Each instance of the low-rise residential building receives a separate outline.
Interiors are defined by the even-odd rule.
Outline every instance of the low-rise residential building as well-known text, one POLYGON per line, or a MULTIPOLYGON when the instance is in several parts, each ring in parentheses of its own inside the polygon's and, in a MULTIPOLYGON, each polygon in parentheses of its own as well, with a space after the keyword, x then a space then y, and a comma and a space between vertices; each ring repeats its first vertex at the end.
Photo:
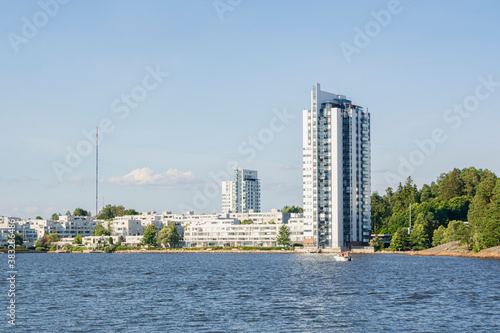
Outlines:
POLYGON ((77 235, 90 236, 97 223, 92 217, 82 216, 59 216, 59 220, 28 220, 32 227, 37 232, 38 238, 42 238, 45 234, 58 233, 63 238, 69 238, 77 235))
MULTIPOLYGON (((113 244, 117 244, 119 241, 119 237, 121 236, 112 236, 102 235, 100 236, 86 236, 82 238, 82 245, 89 247, 106 246, 104 245, 113 244), (110 237, 112 240, 112 242, 110 242, 110 237)), ((70 243, 71 242, 75 239, 73 238, 74 239, 70 239, 70 243)))
POLYGON ((138 236, 143 234, 144 230, 148 225, 153 224, 157 232, 160 232, 162 228, 166 225, 168 226, 170 222, 173 222, 181 238, 183 234, 183 230, 182 223, 178 220, 170 218, 164 214, 156 214, 156 212, 146 212, 139 215, 128 215, 114 218, 110 225, 112 229, 112 234, 120 236, 138 236))
POLYGON ((145 228, 143 225, 141 220, 135 219, 131 216, 121 216, 123 217, 118 217, 113 220, 110 224, 112 230, 112 234, 116 236, 135 236, 142 235, 145 228))
POLYGON ((195 214, 194 211, 187 211, 181 214, 174 214, 169 211, 165 211, 167 212, 162 213, 162 218, 167 221, 177 222, 181 225, 184 226, 187 224, 199 221, 204 221, 208 220, 221 219, 220 214, 215 213, 211 214, 195 214))
MULTIPOLYGON (((283 223, 269 224, 240 224, 234 221, 226 221, 214 220, 212 221, 196 222, 186 226, 184 234, 184 243, 188 247, 224 246, 222 247, 239 246, 266 247, 277 246, 276 238, 283 223)), ((292 243, 302 243, 303 239, 303 234, 300 230, 300 223, 293 223, 293 233, 290 237, 292 243)))
POLYGON ((21 234, 23 237, 23 246, 29 247, 34 246, 34 243, 38 238, 36 230, 32 228, 32 224, 28 221, 24 221, 17 217, 2 217, 0 224, 0 246, 4 246, 8 245, 8 237, 14 230, 14 234, 21 234), (14 228, 9 228, 9 223, 14 228))
POLYGON ((91 217, 77 216, 59 216, 59 220, 24 220, 12 217, 1 217, 0 222, 0 244, 5 245, 7 241, 9 220, 14 222, 16 233, 22 234, 25 242, 24 246, 34 246, 35 240, 42 238, 45 234, 58 233, 63 239, 60 244, 73 242, 74 236, 82 234, 87 245, 91 246, 100 240, 102 244, 107 243, 110 236, 92 236, 93 230, 99 222, 111 228, 113 243, 117 243, 120 236, 123 236, 123 245, 138 245, 141 241, 144 230, 149 224, 153 224, 159 233, 164 226, 173 222, 178 232, 180 239, 184 239, 186 246, 275 246, 278 232, 281 225, 286 224, 290 232, 290 239, 292 244, 303 243, 304 227, 304 221, 302 214, 286 213, 274 209, 269 212, 261 212, 210 214, 196 214, 191 211, 180 214, 148 212, 137 215, 132 215, 117 217, 110 221, 95 221, 91 217), (240 224, 245 221, 251 220, 252 224, 240 224))
POLYGON ((225 218, 233 218, 237 219, 241 222, 245 220, 251 220, 255 223, 260 224, 272 222, 279 223, 288 223, 288 220, 293 216, 298 214, 287 213, 283 213, 276 209, 272 209, 271 212, 255 212, 252 210, 246 213, 225 213, 219 215, 220 217, 225 218))

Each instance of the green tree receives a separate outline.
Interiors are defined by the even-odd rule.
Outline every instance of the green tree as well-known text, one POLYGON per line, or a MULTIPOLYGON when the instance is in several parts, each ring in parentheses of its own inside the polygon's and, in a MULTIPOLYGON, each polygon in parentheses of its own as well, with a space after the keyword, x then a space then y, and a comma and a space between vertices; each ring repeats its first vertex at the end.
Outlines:
POLYGON ((108 224, 108 228, 105 228, 102 223, 100 223, 96 225, 97 226, 93 229, 92 234, 95 236, 99 236, 103 235, 105 236, 109 236, 111 235, 111 231, 109 226, 108 224))
POLYGON ((124 211, 123 215, 138 215, 141 214, 134 209, 128 209, 124 211))
POLYGON ((37 239, 34 244, 35 248, 42 247, 43 247, 43 245, 41 239, 37 239))
POLYGON ((277 244, 287 246, 291 245, 290 244, 290 232, 288 228, 284 223, 280 228, 276 239, 277 244))
POLYGON ((450 220, 454 220, 467 221, 467 215, 471 201, 470 197, 466 195, 463 196, 455 197, 449 200, 446 204, 448 211, 447 216, 450 220))
POLYGON ((174 223, 170 222, 168 226, 166 224, 158 234, 158 242, 166 247, 176 247, 179 242, 179 235, 174 223))
POLYGON ((471 231, 473 246, 474 251, 479 251, 483 249, 500 245, 500 179, 497 180, 492 177, 488 177, 481 182, 477 188, 476 194, 473 200, 468 214, 471 231))
POLYGON ((444 240, 446 243, 454 241, 460 241, 461 244, 469 246, 471 245, 471 241, 470 228, 462 221, 450 221, 447 228, 446 228, 444 240))
POLYGON ((473 167, 469 167, 471 168, 462 169, 460 173, 460 178, 463 184, 463 194, 467 196, 472 199, 475 196, 476 190, 477 185, 480 183, 481 179, 481 175, 482 171, 481 172, 475 168, 473 167))
POLYGON ((303 212, 303 208, 299 206, 294 206, 288 207, 290 206, 284 206, 281 210, 281 212, 286 213, 298 213, 302 214, 303 212))
POLYGON ((429 247, 430 241, 432 234, 429 220, 433 213, 427 213, 430 215, 425 216, 423 212, 418 213, 413 225, 409 239, 410 244, 414 250, 420 250, 425 249, 429 247))
POLYGON ((82 244, 83 240, 83 239, 82 235, 76 235, 74 238, 74 239, 73 243, 76 244, 82 244))
POLYGON ((47 236, 46 241, 44 246, 50 246, 59 241, 60 241, 61 237, 58 233, 51 233, 47 236))
POLYGON ((54 213, 53 215, 52 213, 51 220, 55 221, 59 220, 59 215, 56 213, 54 213))
POLYGON ((438 180, 439 191, 439 195, 442 200, 446 202, 451 199, 457 197, 462 196, 464 188, 464 183, 460 176, 460 170, 456 168, 450 172, 446 174, 441 175, 438 180))
POLYGON ((169 229, 167 225, 164 225, 164 226, 160 231, 158 234, 158 242, 162 245, 166 247, 167 247, 168 243, 168 239, 169 229))
POLYGON ((108 240, 109 245, 110 244, 113 244, 113 238, 110 236, 108 240))
POLYGON ((491 247, 500 246, 500 179, 496 181, 496 185, 493 190, 492 197, 489 207, 485 214, 486 220, 486 225, 484 226, 486 234, 483 238, 484 246, 487 247, 491 247))
POLYGON ((20 246, 22 246, 24 241, 24 238, 22 234, 18 233, 16 235, 15 233, 14 239, 15 245, 20 246))
MULTIPOLYGON (((126 214, 127 211, 126 211, 124 206, 120 205, 109 205, 109 204, 105 206, 101 212, 97 217, 97 219, 102 220, 108 220, 112 219, 116 217, 127 215, 137 215, 135 214, 126 214)), ((131 209, 133 210, 128 210, 131 212, 135 212, 135 210, 131 209)))
POLYGON ((440 245, 445 244, 446 242, 445 237, 445 233, 447 228, 441 225, 441 226, 434 230, 432 244, 434 247, 440 245))
POLYGON ((246 219, 242 221, 241 220, 240 224, 253 224, 254 222, 254 221, 250 219, 246 219))
POLYGON ((42 220, 42 217, 40 216, 36 216, 36 218, 34 219, 38 220, 42 220))
POLYGON ((426 202, 430 201, 433 197, 430 186, 426 184, 424 184, 420 192, 420 198, 421 202, 426 202))
POLYGON ((374 238, 369 241, 369 246, 374 247, 375 251, 377 251, 384 248, 384 244, 383 244, 382 240, 377 237, 374 238))
POLYGON ((40 239, 41 241, 41 246, 44 247, 48 246, 47 241, 48 243, 48 234, 44 234, 44 236, 40 239))
POLYGON ((74 212, 73 211, 73 216, 89 216, 89 213, 85 210, 81 208, 76 208, 74 212))
POLYGON ((373 233, 380 233, 384 228, 387 224, 388 220, 392 214, 390 205, 387 196, 381 197, 378 192, 374 192, 371 197, 371 206, 372 228, 373 233))
POLYGON ((156 229, 153 224, 149 224, 145 229, 143 233, 143 237, 142 242, 143 245, 156 246, 157 242, 157 233, 156 229))
POLYGON ((399 250, 398 251, 407 249, 409 246, 409 238, 407 232, 407 228, 399 228, 394 234, 392 237, 391 242, 389 249, 393 251, 399 250))
POLYGON ((420 250, 425 249, 429 247, 429 239, 425 224, 417 224, 413 229, 410 234, 409 241, 411 245, 414 250, 420 250))

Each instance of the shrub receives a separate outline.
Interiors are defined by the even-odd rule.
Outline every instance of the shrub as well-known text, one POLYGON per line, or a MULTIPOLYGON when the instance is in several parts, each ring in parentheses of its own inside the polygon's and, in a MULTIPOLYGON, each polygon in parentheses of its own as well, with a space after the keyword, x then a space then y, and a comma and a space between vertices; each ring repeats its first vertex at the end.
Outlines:
POLYGON ((35 250, 40 252, 45 251, 46 251, 46 248, 42 247, 36 247, 36 249, 35 250))
POLYGON ((117 245, 114 250, 116 251, 117 250, 139 250, 140 248, 140 246, 125 246, 117 245))
POLYGON ((103 252, 106 253, 111 253, 115 251, 115 247, 111 245, 110 245, 103 247, 103 252))

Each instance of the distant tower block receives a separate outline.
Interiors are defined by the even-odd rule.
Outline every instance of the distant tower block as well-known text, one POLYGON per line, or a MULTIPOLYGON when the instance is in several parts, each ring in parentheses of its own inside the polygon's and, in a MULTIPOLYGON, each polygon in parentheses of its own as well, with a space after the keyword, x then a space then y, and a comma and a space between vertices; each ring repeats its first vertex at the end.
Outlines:
POLYGON ((258 178, 258 172, 254 170, 238 169, 238 168, 234 170, 234 176, 233 181, 228 181, 222 182, 222 212, 247 213, 251 210, 255 212, 261 212, 261 205, 260 181, 258 178))

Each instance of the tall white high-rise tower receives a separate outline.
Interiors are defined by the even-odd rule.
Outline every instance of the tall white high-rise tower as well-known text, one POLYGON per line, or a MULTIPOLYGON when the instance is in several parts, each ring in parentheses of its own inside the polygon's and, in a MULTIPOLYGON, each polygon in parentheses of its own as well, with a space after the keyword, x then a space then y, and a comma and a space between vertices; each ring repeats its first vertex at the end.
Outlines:
POLYGON ((371 226, 371 211, 370 197, 371 193, 370 148, 370 114, 360 106, 354 104, 343 95, 329 93, 320 90, 320 84, 315 84, 311 93, 311 110, 303 110, 303 193, 304 215, 304 246, 331 249, 340 249, 350 246, 364 245, 368 242, 371 226))
POLYGON ((228 181, 222 182, 222 212, 246 213, 251 210, 254 212, 260 212, 260 181, 258 178, 258 171, 252 170, 240 169, 238 168, 234 170, 234 176, 233 181, 228 181))

